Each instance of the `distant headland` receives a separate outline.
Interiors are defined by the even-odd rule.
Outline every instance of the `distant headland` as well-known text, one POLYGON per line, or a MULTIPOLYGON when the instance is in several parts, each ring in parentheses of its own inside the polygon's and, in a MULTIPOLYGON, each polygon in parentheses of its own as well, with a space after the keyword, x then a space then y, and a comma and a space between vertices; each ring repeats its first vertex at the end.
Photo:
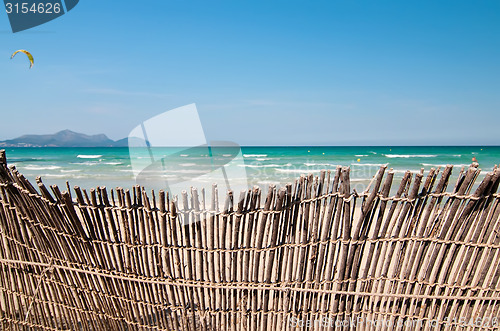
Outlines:
POLYGON ((36 135, 32 134, 28 135, 24 135, 14 139, 8 140, 0 141, 0 148, 3 147, 127 147, 128 139, 126 138, 115 141, 109 138, 104 134, 90 135, 74 132, 70 130, 64 130, 54 134, 36 135))

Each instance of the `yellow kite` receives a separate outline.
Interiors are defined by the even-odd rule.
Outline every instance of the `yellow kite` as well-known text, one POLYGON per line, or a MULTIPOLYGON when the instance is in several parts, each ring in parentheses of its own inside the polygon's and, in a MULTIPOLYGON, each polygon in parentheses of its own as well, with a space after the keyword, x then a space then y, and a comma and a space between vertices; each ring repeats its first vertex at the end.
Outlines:
POLYGON ((17 50, 11 55, 11 59, 15 57, 14 56, 18 53, 21 52, 25 54, 26 54, 29 59, 30 63, 30 69, 32 68, 34 63, 34 59, 32 55, 32 54, 25 50, 17 50))

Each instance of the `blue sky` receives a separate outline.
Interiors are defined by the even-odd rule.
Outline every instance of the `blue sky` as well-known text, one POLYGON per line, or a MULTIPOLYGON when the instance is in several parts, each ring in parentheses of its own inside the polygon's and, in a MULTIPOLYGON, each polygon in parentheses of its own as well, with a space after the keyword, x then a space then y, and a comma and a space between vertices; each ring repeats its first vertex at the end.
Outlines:
POLYGON ((124 138, 140 122, 170 109, 196 102, 208 140, 231 140, 243 145, 440 145, 483 144, 499 145, 500 69, 500 1, 243 1, 239 0, 221 1, 112 1, 81 0, 79 5, 66 15, 34 29, 12 35, 6 13, 0 14, 0 46, 1 96, 0 139, 6 139, 29 133, 52 133, 65 129, 91 134, 104 133, 114 139, 124 138), (20 48, 30 50, 35 58, 35 67, 29 71, 27 60, 20 57, 10 60, 10 54, 20 48))

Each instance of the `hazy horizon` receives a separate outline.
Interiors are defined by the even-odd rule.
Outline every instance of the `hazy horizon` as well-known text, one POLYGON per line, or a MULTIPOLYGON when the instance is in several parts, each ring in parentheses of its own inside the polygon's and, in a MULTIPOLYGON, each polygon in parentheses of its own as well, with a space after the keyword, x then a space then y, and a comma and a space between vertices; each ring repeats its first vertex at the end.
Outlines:
MULTIPOLYGON (((310 145, 265 145, 255 145, 249 144, 247 145, 239 145, 242 147, 313 147, 499 147, 500 144, 488 144, 450 145, 426 145, 412 144, 408 145, 390 144, 361 145, 351 145, 347 144, 343 145, 328 145, 324 144, 310 145)), ((0 142, 13 140, 22 136, 37 135, 52 135, 64 131, 71 131, 78 134, 93 136, 104 135, 116 142, 128 138, 126 137, 115 139, 110 138, 108 134, 104 133, 90 134, 83 132, 77 132, 69 129, 65 129, 58 132, 43 134, 35 134, 29 133, 23 134, 17 137, 14 137, 2 140, 0 142)), ((16 147, 4 147, 0 146, 0 149, 5 148, 130 148, 127 146, 112 146, 108 147, 104 146, 91 147, 79 146, 72 147, 60 146, 28 147, 24 147, 20 146, 16 147)), ((149 148, 166 148, 161 146, 153 146, 149 148)), ((166 147, 178 148, 185 146, 168 146, 166 147)))

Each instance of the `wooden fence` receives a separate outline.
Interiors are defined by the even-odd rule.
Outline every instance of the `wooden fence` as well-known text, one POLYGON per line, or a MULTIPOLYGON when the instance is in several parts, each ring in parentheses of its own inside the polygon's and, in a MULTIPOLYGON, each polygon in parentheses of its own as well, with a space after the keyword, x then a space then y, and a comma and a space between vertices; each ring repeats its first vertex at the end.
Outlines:
POLYGON ((406 172, 400 183, 393 183, 394 172, 382 166, 364 193, 351 192, 348 167, 338 167, 333 171, 323 171, 317 176, 302 176, 294 183, 278 189, 271 185, 266 194, 256 187, 237 196, 228 191, 220 211, 216 186, 209 192, 192 190, 176 199, 164 191, 147 193, 142 187, 110 190, 100 187, 89 191, 75 187, 61 192, 57 186, 46 187, 38 177, 35 187, 13 167, 8 168, 5 153, 0 151, 0 327, 9 330, 277 330, 313 329, 391 330, 398 326, 402 329, 497 329, 500 316, 500 201, 497 192, 500 180, 500 169, 493 169, 478 185, 474 185, 480 171, 476 165, 461 170, 456 186, 448 188, 452 167, 433 169, 427 174, 406 172), (398 185, 397 194, 389 196, 391 185, 398 185))

